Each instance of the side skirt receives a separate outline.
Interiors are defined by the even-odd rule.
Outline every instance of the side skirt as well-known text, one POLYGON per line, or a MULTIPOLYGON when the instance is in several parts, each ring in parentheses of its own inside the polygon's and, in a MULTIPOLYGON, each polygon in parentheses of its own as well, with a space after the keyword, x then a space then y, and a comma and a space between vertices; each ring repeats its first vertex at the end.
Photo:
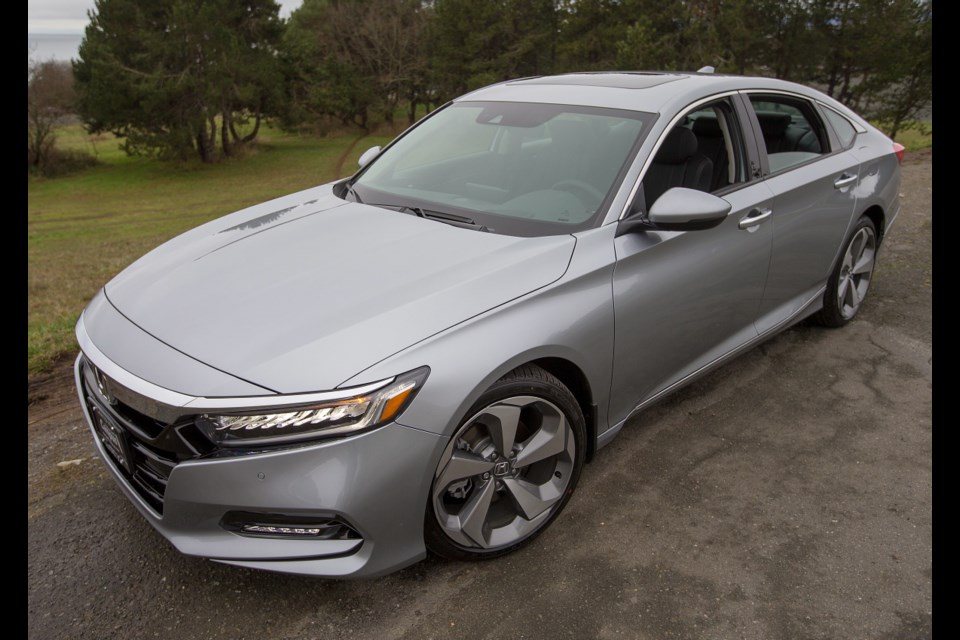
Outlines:
POLYGON ((627 421, 639 412, 719 367, 764 341, 769 339, 820 310, 822 305, 826 284, 792 315, 750 340, 674 383, 636 405, 625 418, 602 433, 597 439, 596 450, 603 448, 613 440, 627 421))

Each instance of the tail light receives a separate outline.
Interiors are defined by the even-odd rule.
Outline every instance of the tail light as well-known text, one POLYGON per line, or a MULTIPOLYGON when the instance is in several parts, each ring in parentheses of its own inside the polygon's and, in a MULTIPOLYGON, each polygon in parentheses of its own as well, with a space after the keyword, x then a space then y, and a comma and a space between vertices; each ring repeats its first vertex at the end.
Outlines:
POLYGON ((904 156, 905 148, 904 146, 898 143, 894 143, 893 146, 894 153, 895 153, 899 164, 902 164, 904 156))

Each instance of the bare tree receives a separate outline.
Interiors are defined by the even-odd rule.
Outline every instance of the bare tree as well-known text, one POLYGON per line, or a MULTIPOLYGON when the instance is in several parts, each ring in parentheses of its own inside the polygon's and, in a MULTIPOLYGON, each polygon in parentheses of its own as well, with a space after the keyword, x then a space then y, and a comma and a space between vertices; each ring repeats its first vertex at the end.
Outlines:
POLYGON ((360 70, 375 86, 376 101, 386 122, 392 125, 395 111, 401 99, 409 104, 408 120, 413 124, 417 104, 424 89, 425 63, 423 52, 425 17, 422 5, 418 0, 367 0, 363 2, 341 2, 330 6, 327 16, 332 54, 340 63, 360 70))
POLYGON ((51 60, 40 62, 28 58, 28 165, 35 168, 41 168, 46 165, 55 142, 55 127, 63 117, 72 113, 75 98, 73 73, 70 63, 51 60))

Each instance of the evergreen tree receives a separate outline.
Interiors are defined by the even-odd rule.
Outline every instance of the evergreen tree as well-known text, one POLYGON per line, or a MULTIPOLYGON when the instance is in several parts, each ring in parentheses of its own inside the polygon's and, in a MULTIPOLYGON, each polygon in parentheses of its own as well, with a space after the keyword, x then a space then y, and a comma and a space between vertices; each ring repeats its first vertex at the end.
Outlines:
POLYGON ((275 0, 96 0, 74 67, 78 97, 78 108, 90 132, 110 131, 124 138, 124 149, 130 154, 155 154, 165 157, 185 158, 196 153, 205 163, 218 160, 218 144, 224 156, 256 137, 262 118, 274 108, 280 86, 276 47, 284 27, 278 16, 279 6, 275 0), (252 130, 242 134, 237 127, 252 120, 252 130))

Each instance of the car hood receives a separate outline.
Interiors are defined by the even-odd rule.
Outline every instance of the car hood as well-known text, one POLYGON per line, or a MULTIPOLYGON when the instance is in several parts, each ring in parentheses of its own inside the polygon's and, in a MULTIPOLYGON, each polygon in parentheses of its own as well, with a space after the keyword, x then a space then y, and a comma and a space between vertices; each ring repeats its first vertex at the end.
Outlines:
POLYGON ((134 324, 173 348, 212 367, 282 394, 332 389, 378 361, 451 326, 557 280, 566 270, 576 241, 571 235, 519 238, 483 232, 356 203, 347 203, 332 195, 328 185, 252 207, 205 224, 174 239, 141 258, 108 283, 104 290, 111 304, 134 324))

